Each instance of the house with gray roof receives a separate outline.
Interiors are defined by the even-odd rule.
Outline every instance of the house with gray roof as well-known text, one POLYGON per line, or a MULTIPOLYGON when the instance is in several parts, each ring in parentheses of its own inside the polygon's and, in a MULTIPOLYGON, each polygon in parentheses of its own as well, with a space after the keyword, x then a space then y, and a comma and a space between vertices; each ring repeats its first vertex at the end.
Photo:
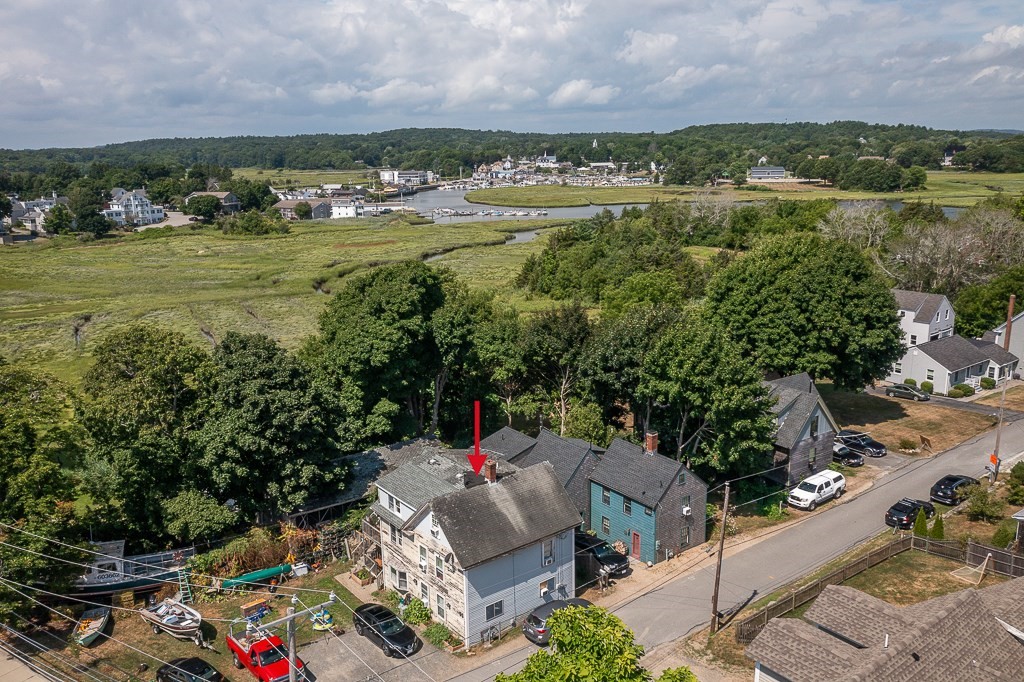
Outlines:
POLYGON ((771 410, 775 417, 777 428, 774 440, 773 456, 771 466, 779 467, 767 475, 785 485, 794 485, 804 478, 825 469, 831 463, 834 439, 840 428, 816 388, 813 380, 806 372, 764 382, 769 390, 769 398, 772 402, 771 410))
POLYGON ((650 433, 645 435, 645 445, 641 446, 616 438, 604 453, 590 475, 590 529, 600 538, 610 543, 621 541, 631 557, 646 562, 657 562, 671 557, 688 548, 702 544, 706 538, 705 514, 708 485, 682 463, 657 452, 657 434, 650 433))
POLYGON ((755 661, 754 681, 773 682, 899 682, 971 680, 1018 680, 1024 667, 1024 579, 1016 579, 981 589, 968 589, 899 608, 852 588, 833 585, 827 586, 801 618, 774 618, 747 648, 746 655, 755 661))
POLYGON ((377 481, 378 499, 372 510, 379 520, 384 587, 420 598, 430 609, 433 617, 470 644, 486 639, 543 603, 575 596, 575 557, 573 530, 582 520, 549 461, 522 467, 490 456, 479 475, 474 473, 463 451, 440 449, 409 460, 377 481))
POLYGON ((512 461, 526 453, 536 444, 536 439, 529 436, 509 426, 505 426, 494 433, 482 439, 480 443, 481 450, 498 458, 508 461, 512 461))

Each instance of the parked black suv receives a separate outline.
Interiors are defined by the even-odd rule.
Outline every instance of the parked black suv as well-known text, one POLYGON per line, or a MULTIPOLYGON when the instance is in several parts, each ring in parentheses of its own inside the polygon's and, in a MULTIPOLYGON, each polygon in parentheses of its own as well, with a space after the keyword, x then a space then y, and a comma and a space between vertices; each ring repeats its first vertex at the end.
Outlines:
POLYGON ((176 658, 160 668, 156 674, 156 682, 222 682, 225 678, 207 662, 199 658, 192 657, 190 658, 176 658))
POLYGON ((629 558, 613 549, 606 541, 578 530, 575 534, 575 550, 577 555, 590 554, 609 575, 616 577, 624 575, 629 571, 629 558))
POLYGON ((897 397, 909 399, 916 401, 926 401, 930 399, 929 395, 916 387, 904 384, 896 384, 885 388, 886 395, 890 397, 897 397))
POLYGON ((978 480, 969 476, 963 475, 950 474, 945 476, 934 484, 930 490, 930 499, 937 502, 951 506, 955 506, 961 503, 965 496, 965 489, 969 486, 978 484, 978 480))
POLYGON ((839 432, 836 437, 837 441, 846 446, 852 451, 865 456, 876 457, 884 457, 887 453, 887 449, 885 445, 873 439, 866 434, 859 432, 844 429, 839 432))
POLYGON ((833 461, 840 464, 851 467, 856 467, 863 466, 864 462, 864 457, 860 454, 855 453, 848 447, 836 441, 833 446, 833 461))
POLYGON ((886 525, 902 529, 908 529, 912 528, 917 516, 919 509, 924 509, 926 518, 932 518, 935 514, 935 508, 930 502, 908 498, 904 498, 891 506, 885 515, 885 521, 886 525))
POLYGON ((397 616, 389 609, 382 605, 369 603, 361 605, 355 609, 353 616, 354 629, 358 635, 363 636, 380 647, 384 655, 390 657, 411 655, 419 649, 422 643, 413 631, 397 616))

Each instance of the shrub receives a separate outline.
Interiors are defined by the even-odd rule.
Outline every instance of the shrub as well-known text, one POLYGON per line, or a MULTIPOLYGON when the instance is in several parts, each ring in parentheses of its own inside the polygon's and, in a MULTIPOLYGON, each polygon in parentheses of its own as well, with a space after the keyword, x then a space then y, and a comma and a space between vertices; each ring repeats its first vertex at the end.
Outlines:
POLYGON ((917 383, 915 379, 911 378, 907 378, 903 380, 903 384, 910 386, 917 386, 917 383))
POLYGON ((967 496, 965 510, 969 519, 989 522, 993 523, 1001 519, 1003 514, 1004 503, 993 495, 986 484, 970 485, 966 491, 967 496))
POLYGON ((899 441, 899 448, 902 450, 915 450, 917 447, 917 441, 911 438, 906 437, 902 437, 899 441))
POLYGON ((386 606, 393 611, 398 611, 398 605, 401 599, 401 595, 395 590, 390 590, 378 596, 380 601, 386 606))
POLYGON ((913 525, 913 535, 920 537, 928 537, 928 532, 926 513, 922 507, 918 512, 913 525))
POLYGON ((1019 506, 1024 504, 1024 485, 1011 481, 1008 487, 1008 493, 1007 500, 1010 504, 1019 506))
POLYGON ((953 388, 960 391, 963 396, 971 396, 975 394, 975 389, 969 385, 965 384, 956 384, 953 388))
POLYGON ((1009 472, 1009 479, 1010 483, 1024 486, 1024 461, 1015 463, 1009 472))
POLYGON ((440 648, 451 638, 451 632, 447 627, 440 623, 433 623, 426 627, 423 633, 423 637, 435 647, 440 648))
POLYGON ((1017 525, 1015 520, 1011 519, 1004 519, 999 525, 993 535, 991 542, 992 546, 999 548, 1006 548, 1013 542, 1016 536, 1017 525))
POLYGON ((937 540, 944 540, 944 520, 941 514, 936 517, 936 518, 933 524, 930 535, 931 538, 937 540))
POLYGON ((921 390, 928 394, 932 394, 934 387, 933 382, 927 381, 923 381, 920 386, 921 390))
POLYGON ((362 580, 366 580, 371 578, 370 572, 365 568, 360 568, 355 574, 358 579, 362 580))
POLYGON ((982 377, 980 380, 980 384, 983 390, 990 390, 995 388, 996 384, 995 380, 989 377, 982 377))
POLYGON ((963 392, 956 388, 951 388, 947 393, 947 397, 956 399, 964 397, 963 392))
POLYGON ((419 598, 412 598, 405 611, 404 619, 408 624, 416 625, 426 623, 431 620, 431 613, 428 607, 419 598))

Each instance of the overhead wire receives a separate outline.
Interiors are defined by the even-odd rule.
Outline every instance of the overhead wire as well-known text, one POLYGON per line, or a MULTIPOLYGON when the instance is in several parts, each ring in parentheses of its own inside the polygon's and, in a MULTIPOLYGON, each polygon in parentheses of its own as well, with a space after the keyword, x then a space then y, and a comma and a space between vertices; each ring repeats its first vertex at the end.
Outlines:
MULTIPOLYGON (((123 682, 96 670, 91 670, 79 663, 74 663, 52 649, 32 639, 26 635, 4 624, 0 624, 0 626, 11 635, 19 639, 38 651, 40 656, 45 654, 49 654, 60 662, 60 665, 68 666, 74 671, 85 675, 96 682, 102 682, 105 680, 111 682, 123 682)), ((51 661, 56 669, 60 669, 56 662, 51 661)))
MULTIPOLYGON (((12 611, 11 614, 40 633, 47 636, 61 644, 65 643, 64 639, 58 636, 45 627, 38 627, 27 618, 16 611, 12 611)), ((83 648, 80 652, 85 654, 91 659, 95 660, 99 664, 107 665, 122 674, 129 680, 133 675, 127 671, 107 660, 98 656, 88 649, 83 648)))

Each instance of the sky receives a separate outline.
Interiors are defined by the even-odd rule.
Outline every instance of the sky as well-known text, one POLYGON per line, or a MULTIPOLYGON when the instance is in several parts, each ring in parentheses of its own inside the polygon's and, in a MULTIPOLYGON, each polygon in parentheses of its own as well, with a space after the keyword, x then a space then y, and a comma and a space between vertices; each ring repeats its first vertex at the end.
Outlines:
POLYGON ((269 2, 263 0, 19 0, 0 4, 0 147, 13 149, 95 145, 153 138, 316 133, 360 133, 408 127, 448 127, 543 132, 669 131, 704 123, 858 120, 876 123, 907 123, 947 129, 1024 129, 1024 4, 1019 0, 292 0, 269 2))

